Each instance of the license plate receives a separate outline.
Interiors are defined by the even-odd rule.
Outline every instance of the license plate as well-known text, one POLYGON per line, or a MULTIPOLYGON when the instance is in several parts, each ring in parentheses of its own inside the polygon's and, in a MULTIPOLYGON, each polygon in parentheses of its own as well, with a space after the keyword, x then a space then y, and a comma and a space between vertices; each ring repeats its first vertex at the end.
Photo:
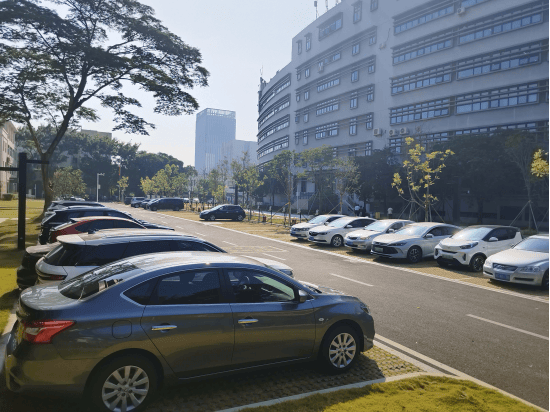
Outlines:
POLYGON ((314 237, 313 236, 309 236, 308 240, 314 240, 314 237))
POLYGON ((510 281, 510 275, 504 274, 495 273, 495 277, 496 279, 501 280, 510 281))
POLYGON ((383 252, 383 248, 379 247, 374 247, 374 251, 379 252, 383 252))
POLYGON ((353 242, 349 241, 348 240, 345 244, 349 246, 354 246, 353 242))
POLYGON ((452 260, 453 258, 452 256, 443 254, 442 253, 441 258, 448 260, 452 260))

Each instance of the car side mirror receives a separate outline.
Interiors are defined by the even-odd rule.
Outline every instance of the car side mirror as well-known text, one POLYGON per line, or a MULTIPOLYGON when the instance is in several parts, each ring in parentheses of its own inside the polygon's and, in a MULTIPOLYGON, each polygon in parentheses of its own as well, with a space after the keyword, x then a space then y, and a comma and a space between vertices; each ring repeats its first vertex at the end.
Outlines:
POLYGON ((306 292, 300 289, 299 288, 298 295, 298 302, 301 303, 305 303, 307 301, 308 295, 306 292))
POLYGON ((396 231, 393 229, 388 229, 387 233, 393 233, 396 231))
POLYGON ((352 228, 352 226, 350 225, 346 225, 345 228, 352 228))
POLYGON ((328 225, 328 222, 326 222, 322 225, 326 225, 324 226, 328 225))
POLYGON ((498 238, 494 237, 492 237, 487 241, 492 242, 497 242, 498 240, 498 238))
POLYGON ((430 233, 426 234, 425 237, 426 239, 430 239, 434 238, 434 235, 430 233))

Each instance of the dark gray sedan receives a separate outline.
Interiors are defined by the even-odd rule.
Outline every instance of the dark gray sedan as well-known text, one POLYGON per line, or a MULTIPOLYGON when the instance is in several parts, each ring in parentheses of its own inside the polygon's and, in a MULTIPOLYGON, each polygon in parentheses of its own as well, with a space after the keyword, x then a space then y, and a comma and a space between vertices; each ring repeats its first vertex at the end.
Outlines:
POLYGON ((124 259, 96 269, 54 286, 34 286, 21 294, 17 311, 17 321, 8 339, 5 371, 8 388, 14 392, 39 391, 63 391, 84 394, 97 410, 126 411, 141 410, 154 395, 161 383, 174 383, 201 376, 214 375, 287 362, 317 360, 331 373, 346 372, 356 361, 360 352, 372 348, 375 334, 373 320, 366 305, 356 298, 331 289, 299 282, 252 259, 229 255, 204 252, 170 252, 124 259))

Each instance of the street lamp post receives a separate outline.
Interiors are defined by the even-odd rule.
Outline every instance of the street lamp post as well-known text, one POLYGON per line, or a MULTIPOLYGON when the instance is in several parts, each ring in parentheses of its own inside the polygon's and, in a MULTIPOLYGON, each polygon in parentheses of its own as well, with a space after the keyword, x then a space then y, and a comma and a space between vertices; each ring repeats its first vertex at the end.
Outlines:
POLYGON ((96 201, 99 202, 99 198, 98 194, 99 190, 99 175, 104 176, 104 173, 97 173, 97 177, 96 194, 96 201))

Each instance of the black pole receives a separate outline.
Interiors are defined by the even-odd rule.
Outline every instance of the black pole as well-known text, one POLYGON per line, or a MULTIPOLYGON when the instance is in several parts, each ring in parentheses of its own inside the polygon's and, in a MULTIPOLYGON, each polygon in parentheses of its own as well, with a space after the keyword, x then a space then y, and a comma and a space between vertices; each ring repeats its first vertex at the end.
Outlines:
POLYGON ((19 161, 18 168, 19 166, 18 177, 19 184, 18 199, 18 250, 25 250, 25 233, 26 211, 26 197, 27 163, 27 154, 24 152, 19 152, 19 161))

